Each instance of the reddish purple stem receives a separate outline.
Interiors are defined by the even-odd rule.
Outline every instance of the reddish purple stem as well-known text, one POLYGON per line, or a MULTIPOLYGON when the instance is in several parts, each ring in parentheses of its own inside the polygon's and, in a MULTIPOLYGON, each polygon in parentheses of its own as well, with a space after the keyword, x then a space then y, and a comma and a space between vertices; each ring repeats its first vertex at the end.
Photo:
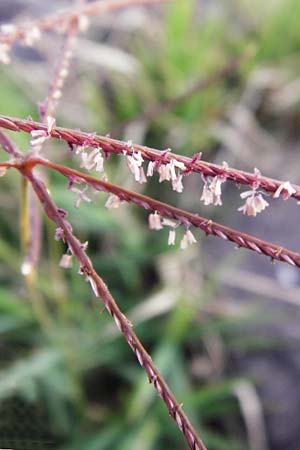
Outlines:
MULTIPOLYGON (((139 145, 132 145, 125 142, 98 135, 70 129, 58 127, 54 127, 51 133, 51 137, 66 141, 69 145, 86 145, 97 148, 102 148, 105 153, 123 154, 125 150, 127 155, 131 155, 135 152, 141 152, 142 157, 146 160, 157 162, 163 157, 164 164, 174 159, 185 164, 187 171, 193 171, 210 177, 220 176, 239 184, 257 186, 267 192, 275 193, 278 188, 283 182, 281 181, 231 168, 227 168, 211 163, 183 156, 170 152, 163 151, 139 145)), ((47 130, 47 126, 29 119, 24 120, 3 115, 0 115, 0 127, 6 128, 15 131, 23 131, 29 133, 34 130, 47 130)), ((300 186, 293 184, 292 185, 296 192, 292 196, 300 201, 300 186)))

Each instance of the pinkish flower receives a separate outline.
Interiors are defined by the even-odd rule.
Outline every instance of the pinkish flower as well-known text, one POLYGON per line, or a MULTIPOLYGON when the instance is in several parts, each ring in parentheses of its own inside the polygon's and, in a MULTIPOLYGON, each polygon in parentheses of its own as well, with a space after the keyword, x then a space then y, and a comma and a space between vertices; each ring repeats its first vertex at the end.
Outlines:
POLYGON ((121 205, 122 201, 120 199, 117 195, 111 194, 108 198, 105 204, 105 207, 109 209, 113 209, 117 208, 121 205))
POLYGON ((83 191, 73 186, 70 188, 72 192, 76 193, 77 195, 77 197, 74 206, 75 208, 79 208, 81 201, 84 201, 88 203, 91 203, 91 199, 85 194, 86 190, 87 192, 88 186, 87 184, 83 190, 83 191))
POLYGON ((168 245, 175 245, 176 233, 174 229, 171 229, 169 232, 168 241, 168 245))
POLYGON ((31 147, 36 148, 41 146, 49 137, 46 130, 34 130, 29 134, 31 134, 31 138, 30 143, 31 147))
POLYGON ((170 175, 169 170, 166 164, 161 164, 158 169, 159 177, 159 181, 160 183, 166 180, 170 180, 170 175))
POLYGON ((287 181, 280 184, 273 196, 273 198, 279 198, 280 195, 282 195, 282 197, 285 201, 286 200, 291 196, 296 193, 296 189, 291 185, 289 181, 287 181))
POLYGON ((59 239, 64 239, 64 231, 61 227, 57 227, 55 231, 55 234, 54 239, 57 241, 61 240, 59 239))
POLYGON ((148 220, 149 224, 149 228, 155 230, 159 230, 163 228, 161 215, 156 212, 153 215, 153 213, 149 215, 149 219, 148 220))
POLYGON ((98 172, 103 172, 104 168, 104 159, 101 153, 99 152, 98 152, 95 157, 94 160, 95 166, 95 170, 98 172))
POLYGON ((177 192, 180 193, 182 193, 183 189, 183 182, 182 184, 183 175, 179 174, 173 181, 172 179, 172 189, 177 192))
POLYGON ((132 173, 133 174, 136 181, 141 183, 145 182, 146 178, 144 172, 141 171, 143 161, 144 161, 140 151, 139 152, 135 152, 131 155, 127 155, 127 165, 129 169, 132 173))
POLYGON ((72 267, 73 263, 72 259, 72 255, 68 254, 63 254, 59 263, 59 266, 65 269, 70 268, 72 267))
POLYGON ((212 204, 216 206, 221 205, 222 205, 221 196, 222 192, 221 190, 221 186, 226 180, 226 178, 218 176, 214 177, 208 177, 204 179, 204 185, 202 195, 200 199, 202 201, 203 201, 206 206, 212 204))
POLYGON ((52 116, 47 116, 46 120, 47 124, 47 131, 48 135, 51 135, 51 133, 53 129, 55 126, 56 122, 55 118, 51 117, 52 116))
POLYGON ((254 190, 249 190, 251 191, 246 191, 240 194, 240 195, 242 199, 246 198, 245 202, 242 206, 238 208, 238 211, 240 211, 249 216, 254 216, 254 217, 259 213, 263 211, 269 204, 263 197, 261 193, 258 193, 254 190))
POLYGON ((155 166, 155 162, 151 161, 150 161, 147 168, 147 177, 153 176, 155 166))
POLYGON ((181 241, 180 246, 180 247, 182 250, 187 248, 188 246, 193 244, 197 242, 197 241, 191 231, 187 229, 181 241))
POLYGON ((140 170, 139 181, 137 181, 141 184, 146 183, 147 181, 144 170, 144 169, 141 165, 140 170))
POLYGON ((174 221, 168 218, 162 218, 162 225, 164 226, 168 226, 173 228, 177 227, 177 222, 174 221))

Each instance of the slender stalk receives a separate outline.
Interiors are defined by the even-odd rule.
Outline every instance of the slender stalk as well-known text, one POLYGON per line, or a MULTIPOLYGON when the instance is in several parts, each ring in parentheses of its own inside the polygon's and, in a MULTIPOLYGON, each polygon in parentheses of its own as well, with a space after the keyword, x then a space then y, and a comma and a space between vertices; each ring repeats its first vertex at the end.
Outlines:
MULTIPOLYGON (((270 257, 274 260, 285 262, 293 266, 300 267, 300 253, 289 250, 285 248, 260 239, 226 226, 220 224, 197 214, 191 213, 168 204, 154 199, 148 196, 128 190, 117 185, 104 181, 80 171, 44 160, 40 159, 32 159, 26 163, 26 170, 31 169, 38 164, 56 170, 66 177, 80 181, 84 181, 95 189, 111 193, 118 196, 122 201, 131 202, 148 210, 159 212, 163 216, 169 217, 179 221, 186 227, 193 226, 199 228, 208 235, 212 235, 233 242, 239 247, 245 248, 270 257)), ((24 171, 24 166, 20 165, 18 170, 24 171)))
POLYGON ((10 33, 0 33, 0 43, 11 45, 18 40, 24 39, 29 31, 34 27, 42 31, 46 31, 63 27, 72 17, 75 18, 82 16, 93 16, 123 8, 130 6, 146 5, 150 5, 168 2, 169 0, 99 0, 76 8, 74 6, 59 13, 50 15, 34 21, 31 21, 24 25, 14 27, 10 33))
POLYGON ((4 150, 14 158, 19 158, 23 156, 22 154, 12 140, 0 129, 0 144, 4 150))
POLYGON ((49 88, 48 94, 46 99, 44 103, 40 107, 40 120, 42 123, 46 123, 47 116, 52 116, 54 113, 57 107, 61 92, 64 86, 69 69, 69 67, 72 55, 72 50, 78 30, 78 20, 73 19, 69 21, 68 27, 63 41, 62 47, 59 53, 57 60, 53 78, 49 88))
MULTIPOLYGON (((27 226, 26 240, 24 240, 22 245, 24 257, 21 269, 32 290, 36 277, 36 270, 40 257, 42 234, 42 228, 41 211, 36 197, 30 186, 28 190, 28 202, 26 202, 27 207, 22 209, 22 220, 27 226), (27 213, 27 217, 23 216, 27 213)), ((63 41, 62 47, 58 56, 53 78, 50 84, 48 94, 44 103, 40 105, 39 112, 40 119, 42 123, 47 124, 47 117, 53 115, 57 107, 67 75, 72 55, 72 49, 78 29, 78 22, 77 18, 71 18, 69 22, 63 41)), ((33 147, 32 153, 36 154, 40 153, 42 149, 42 145, 33 147)), ((24 179, 24 186, 28 181, 24 179)))
POLYGON ((30 182, 44 209, 47 215, 55 224, 63 230, 64 238, 73 254, 79 262, 81 273, 85 275, 90 283, 96 296, 101 297, 106 309, 115 321, 118 327, 137 358, 140 364, 146 372, 150 383, 152 383, 159 395, 165 403, 172 418, 176 421, 177 425, 182 432, 191 450, 206 450, 205 446, 183 411, 182 406, 177 400, 159 371, 155 366, 150 356, 134 332, 130 323, 126 317, 119 308, 103 280, 96 272, 80 241, 73 235, 71 225, 66 219, 62 217, 59 210, 48 193, 45 185, 33 175, 32 171, 27 169, 22 171, 30 182))
MULTIPOLYGON (((238 184, 257 186, 261 189, 274 194, 283 181, 278 180, 228 167, 228 168, 194 158, 190 158, 167 151, 163 151, 114 139, 108 137, 60 127, 54 127, 51 133, 51 137, 63 140, 72 145, 88 145, 89 147, 102 148, 106 153, 123 154, 125 150, 127 155, 131 155, 135 152, 141 152, 142 157, 146 160, 151 161, 160 161, 164 163, 168 163, 173 159, 184 163, 188 171, 191 171, 212 177, 221 176, 238 184)), ((16 118, 0 114, 0 127, 16 131, 23 131, 29 133, 34 130, 47 130, 46 126, 40 123, 29 120, 16 118)), ((300 201, 300 185, 292 184, 296 192, 291 196, 300 201)))
POLYGON ((21 248, 24 253, 25 253, 28 247, 29 237, 29 216, 28 193, 28 181, 26 178, 22 178, 21 183, 21 189, 20 212, 20 232, 21 248))

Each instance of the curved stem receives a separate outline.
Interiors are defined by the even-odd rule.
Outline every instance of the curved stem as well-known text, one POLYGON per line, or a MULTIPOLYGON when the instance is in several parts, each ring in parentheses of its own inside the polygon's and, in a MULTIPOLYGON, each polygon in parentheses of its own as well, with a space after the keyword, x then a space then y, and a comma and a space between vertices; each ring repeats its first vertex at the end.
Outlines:
MULTIPOLYGON (((160 201, 156 200, 151 197, 125 189, 115 184, 110 183, 71 168, 40 159, 31 159, 26 166, 31 169, 36 165, 41 165, 56 170, 66 177, 75 179, 79 181, 84 181, 97 190, 108 192, 116 195, 123 201, 134 203, 146 209, 159 212, 162 216, 166 216, 177 220, 187 227, 194 226, 201 229, 208 235, 212 235, 235 243, 238 247, 242 247, 267 256, 271 257, 272 260, 278 260, 300 268, 300 253, 289 250, 285 248, 260 239, 232 228, 223 225, 193 213, 188 212, 160 201)), ((22 167, 18 168, 22 171, 22 167)))
POLYGON ((33 175, 32 171, 27 169, 24 174, 30 182, 48 217, 59 227, 63 230, 65 240, 68 244, 71 251, 80 263, 81 273, 85 275, 88 281, 89 281, 96 296, 101 297, 106 309, 115 321, 119 329, 124 336, 139 362, 146 372, 150 383, 152 383, 159 395, 165 403, 172 418, 176 421, 177 425, 182 432, 191 450, 206 450, 205 446, 183 411, 182 406, 177 400, 161 374, 155 366, 150 356, 134 332, 130 323, 126 317, 121 311, 102 278, 97 274, 90 259, 86 253, 84 247, 72 232, 72 228, 70 224, 66 219, 62 217, 59 210, 48 193, 45 185, 33 175))

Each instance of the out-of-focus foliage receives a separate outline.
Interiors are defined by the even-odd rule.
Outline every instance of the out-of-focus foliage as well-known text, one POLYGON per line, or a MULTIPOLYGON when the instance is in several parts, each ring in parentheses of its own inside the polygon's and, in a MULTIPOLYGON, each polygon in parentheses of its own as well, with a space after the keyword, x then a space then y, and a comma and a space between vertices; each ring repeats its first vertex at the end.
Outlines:
MULTIPOLYGON (((158 450, 184 448, 183 440, 132 354, 82 277, 75 261, 73 269, 64 271, 57 266, 65 246, 53 240, 54 226, 45 218, 43 253, 35 285, 28 290, 20 273, 18 208, 20 183, 16 174, 10 173, 1 180, 0 253, 0 401, 18 395, 33 403, 42 405, 49 415, 49 427, 61 442, 60 450, 158 450)), ((120 306, 132 320, 136 331, 201 434, 210 450, 247 450, 251 436, 247 435, 242 408, 235 393, 239 379, 221 362, 236 344, 229 337, 246 322, 259 320, 254 311, 233 315, 208 308, 210 301, 219 294, 221 265, 216 264, 214 277, 206 272, 206 256, 201 252, 202 242, 184 255, 177 247, 168 249, 166 232, 149 232, 145 213, 132 206, 122 206, 117 212, 104 209, 104 194, 93 194, 93 205, 82 204, 79 211, 73 208, 74 198, 61 177, 51 176, 51 191, 59 206, 67 210, 75 232, 82 242, 89 240, 89 253, 97 270, 107 283, 120 306)), ((263 65, 298 64, 300 45, 300 4, 295 0, 274 1, 272 9, 260 1, 227 2, 177 1, 165 8, 162 17, 150 16, 153 25, 130 35, 127 49, 139 62, 140 68, 134 79, 114 72, 104 77, 95 70, 85 68, 78 83, 81 101, 90 112, 86 122, 83 114, 82 130, 92 127, 104 133, 185 91, 189 85, 212 74, 227 62, 246 54, 245 61, 237 71, 149 121, 137 122, 137 128, 127 124, 117 136, 130 138, 132 133, 140 137, 140 143, 161 148, 171 147, 182 153, 191 155, 205 147, 207 154, 217 152, 218 142, 210 129, 239 96, 252 71, 263 65)), ((35 114, 35 107, 10 77, 9 71, 14 69, 14 64, 0 75, 0 112, 22 117, 35 114)), ((198 207, 201 185, 190 183, 186 200, 179 200, 167 187, 151 181, 146 189, 152 195, 172 201, 185 201, 188 206, 198 207)), ((107 163, 107 176, 117 183, 137 189, 120 158, 112 158, 107 163)), ((74 164, 78 163, 62 145, 52 142, 51 157, 74 164)), ((24 151, 28 144, 28 137, 21 135, 15 139, 24 151)), ((231 255, 226 264, 236 266, 239 259, 231 255)), ((244 354, 251 344, 245 339, 244 354)), ((243 348, 243 339, 240 335, 239 346, 243 348)))

